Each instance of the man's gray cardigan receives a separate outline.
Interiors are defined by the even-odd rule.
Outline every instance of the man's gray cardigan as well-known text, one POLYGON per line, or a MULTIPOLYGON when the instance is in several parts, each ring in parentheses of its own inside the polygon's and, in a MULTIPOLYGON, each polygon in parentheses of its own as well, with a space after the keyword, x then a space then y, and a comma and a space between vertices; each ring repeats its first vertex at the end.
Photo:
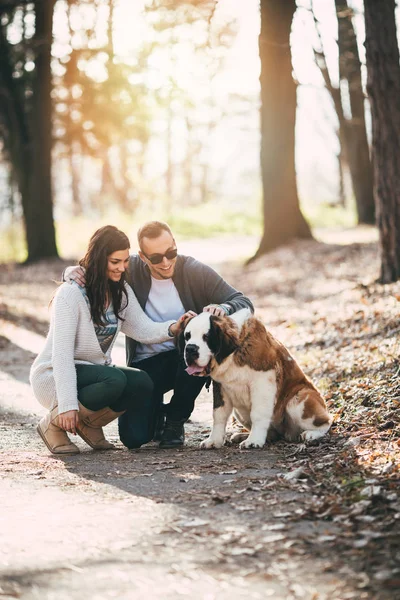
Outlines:
MULTIPOLYGON (((254 308, 252 302, 240 292, 231 286, 210 267, 189 256, 178 255, 174 273, 173 280, 185 310, 192 310, 198 313, 202 312, 203 308, 210 304, 224 304, 231 314, 243 308, 249 308, 254 313, 254 308)), ((128 281, 134 291, 139 303, 144 310, 151 287, 151 275, 148 266, 142 261, 138 255, 132 255, 129 262, 128 281)), ((133 339, 126 337, 126 349, 127 365, 131 365, 136 353, 136 343, 133 339)))

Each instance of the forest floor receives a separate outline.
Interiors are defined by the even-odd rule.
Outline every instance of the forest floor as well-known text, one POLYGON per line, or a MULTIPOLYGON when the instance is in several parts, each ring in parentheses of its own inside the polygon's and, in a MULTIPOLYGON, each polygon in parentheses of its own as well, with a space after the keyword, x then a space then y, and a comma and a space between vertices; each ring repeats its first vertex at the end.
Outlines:
MULTIPOLYGON (((383 286, 375 283, 379 268, 378 249, 367 230, 327 235, 324 242, 302 241, 268 254, 245 268, 238 258, 255 246, 255 240, 204 240, 187 247, 198 259, 213 263, 228 281, 253 299, 258 315, 294 355, 325 396, 334 421, 330 434, 318 444, 305 447, 281 442, 250 452, 228 444, 222 450, 200 451, 199 444, 209 431, 212 418, 211 394, 202 393, 187 429, 187 445, 181 450, 160 450, 154 442, 136 451, 128 451, 119 443, 115 423, 106 428, 107 436, 118 444, 115 451, 95 454, 79 439, 80 455, 65 458, 51 456, 34 430, 43 410, 33 399, 28 382, 29 368, 44 339, 48 326, 48 301, 65 262, 58 261, 25 267, 0 265, 0 597, 48 600, 97 600, 143 598, 220 600, 273 598, 293 600, 400 599, 400 515, 399 480, 400 431, 399 412, 400 397, 399 320, 400 283, 383 286)), ((120 344, 118 359, 124 355, 120 344)))

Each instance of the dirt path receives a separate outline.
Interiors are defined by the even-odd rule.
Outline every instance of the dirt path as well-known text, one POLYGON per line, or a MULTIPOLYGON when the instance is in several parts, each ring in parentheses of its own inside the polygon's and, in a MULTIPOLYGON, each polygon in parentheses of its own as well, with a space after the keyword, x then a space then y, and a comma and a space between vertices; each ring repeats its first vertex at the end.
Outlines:
MULTIPOLYGON (((235 286, 252 296, 261 316, 298 357, 306 369, 326 392, 337 421, 331 435, 319 445, 305 449, 279 442, 260 451, 242 451, 230 445, 219 451, 199 451, 198 446, 211 424, 211 398, 207 392, 202 393, 187 429, 187 447, 178 451, 160 451, 154 443, 134 452, 120 446, 113 452, 95 454, 79 439, 80 455, 61 459, 50 456, 34 429, 43 411, 33 400, 28 383, 29 367, 46 333, 48 316, 46 305, 61 267, 60 263, 21 269, 0 268, 0 598, 72 600, 85 597, 91 600, 146 598, 221 600, 248 598, 307 599, 382 599, 400 597, 399 538, 400 504, 397 495, 398 423, 387 405, 378 422, 372 421, 364 398, 374 397, 374 387, 366 382, 382 380, 386 396, 395 402, 398 370, 394 324, 398 286, 377 290, 370 281, 377 264, 374 244, 347 247, 304 243, 295 248, 281 250, 254 264, 245 273, 234 263, 216 265, 235 286), (358 404, 350 410, 341 405, 351 385, 358 404), (384 333, 377 335, 369 310, 384 333)), ((216 256, 220 247, 202 242, 197 257, 216 256)), ((118 444, 117 428, 113 425, 107 427, 107 437, 118 444)), ((246 253, 254 241, 244 241, 240 251, 246 253)))
POLYGON ((189 428, 190 444, 184 451, 176 452, 147 448, 137 452, 120 450, 94 458, 90 450, 77 457, 60 460, 49 457, 34 434, 32 419, 11 414, 6 421, 14 425, 11 435, 5 436, 6 447, 14 449, 2 456, 2 471, 7 477, 1 484, 2 513, 0 554, 3 593, 26 598, 76 598, 80 597, 101 598, 158 597, 192 596, 198 598, 287 597, 292 588, 311 598, 317 589, 324 589, 323 597, 333 597, 326 592, 344 588, 338 575, 329 573, 329 565, 318 555, 317 546, 308 557, 297 543, 298 532, 325 535, 337 529, 325 525, 315 526, 311 532, 307 522, 284 525, 281 515, 297 509, 291 491, 278 495, 269 486, 279 470, 276 465, 279 455, 276 451, 262 456, 230 449, 211 453, 201 453, 195 448, 203 424, 197 421, 189 428), (276 557, 277 545, 283 547, 276 557))

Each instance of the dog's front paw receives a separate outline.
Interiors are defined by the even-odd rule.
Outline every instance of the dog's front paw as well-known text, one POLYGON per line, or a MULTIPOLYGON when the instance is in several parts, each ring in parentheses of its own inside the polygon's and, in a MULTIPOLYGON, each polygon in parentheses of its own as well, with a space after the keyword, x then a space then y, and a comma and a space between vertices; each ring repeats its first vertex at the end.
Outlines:
POLYGON ((241 448, 239 449, 258 449, 263 447, 265 442, 261 440, 254 439, 248 438, 240 443, 239 447, 241 448))
POLYGON ((325 432, 323 432, 316 430, 305 430, 307 431, 303 431, 300 435, 300 441, 303 442, 312 442, 318 440, 323 436, 325 432))
POLYGON ((200 448, 202 449, 206 449, 219 448, 223 447, 224 443, 224 440, 223 440, 210 437, 200 443, 200 448))

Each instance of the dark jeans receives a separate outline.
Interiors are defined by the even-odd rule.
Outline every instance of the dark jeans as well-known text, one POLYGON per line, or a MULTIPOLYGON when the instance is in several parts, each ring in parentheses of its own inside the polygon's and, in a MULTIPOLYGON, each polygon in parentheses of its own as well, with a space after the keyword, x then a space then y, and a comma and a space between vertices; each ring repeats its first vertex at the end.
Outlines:
POLYGON ((207 378, 192 376, 188 375, 185 370, 186 366, 183 359, 179 354, 177 350, 166 351, 136 363, 135 367, 147 373, 153 382, 154 386, 151 401, 154 409, 153 413, 154 417, 151 427, 154 431, 156 419, 160 410, 163 409, 168 417, 172 420, 177 421, 184 421, 189 418, 193 410, 195 401, 205 383, 207 378), (175 391, 174 392, 169 404, 163 406, 163 394, 171 390, 175 391))
POLYGON ((100 365, 84 365, 76 364, 78 397, 82 405, 89 409, 95 411, 108 407, 117 412, 126 411, 119 420, 119 435, 124 445, 130 448, 136 448, 151 440, 153 436, 151 425, 154 420, 154 408, 152 398, 153 384, 150 378, 146 373, 135 368, 123 367, 115 367, 100 365))

